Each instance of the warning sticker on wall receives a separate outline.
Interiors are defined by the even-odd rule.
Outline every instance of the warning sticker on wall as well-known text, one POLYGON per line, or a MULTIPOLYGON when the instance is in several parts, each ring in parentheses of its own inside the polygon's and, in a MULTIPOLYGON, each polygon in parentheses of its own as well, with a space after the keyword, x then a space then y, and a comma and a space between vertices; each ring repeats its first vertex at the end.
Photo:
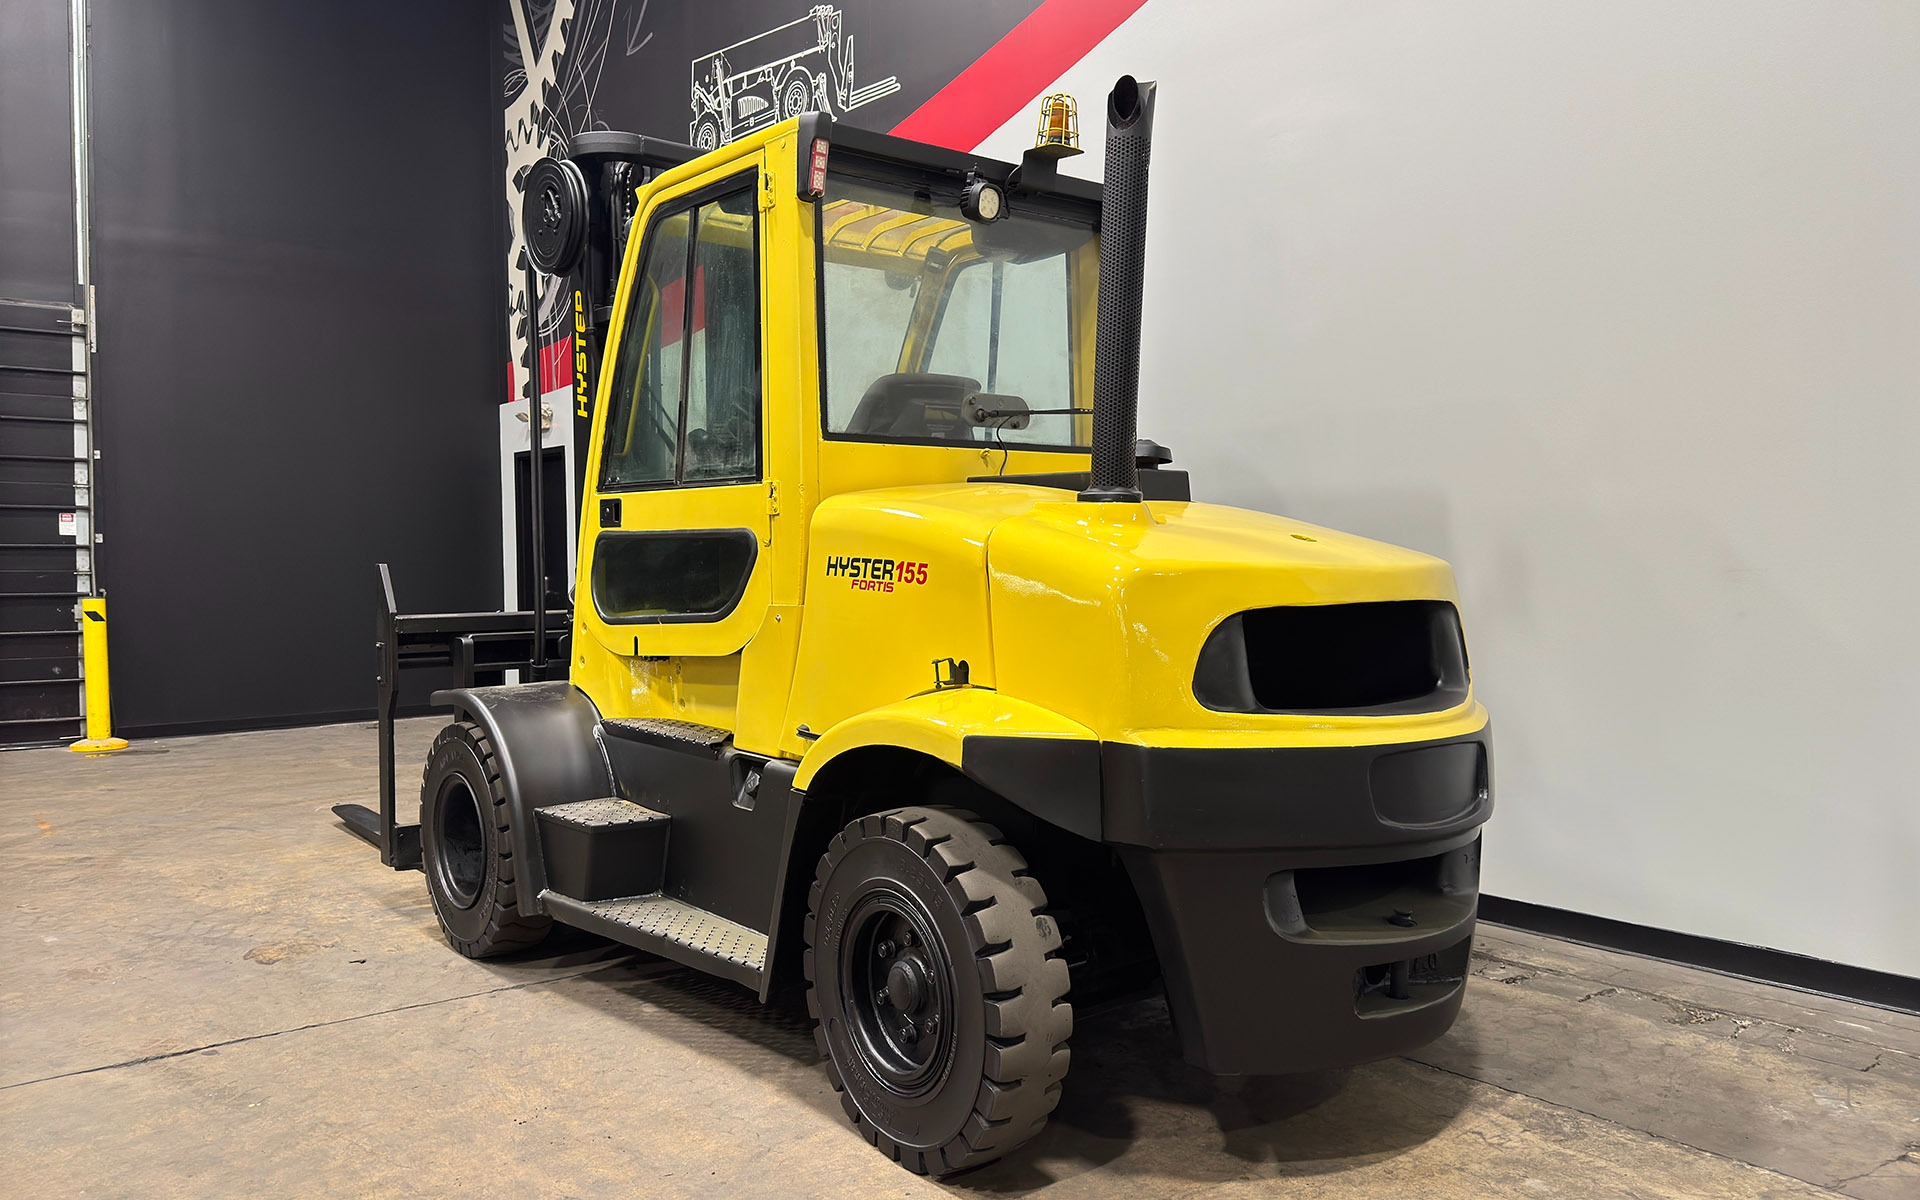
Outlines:
POLYGON ((58 532, 60 536, 69 537, 77 537, 77 514, 73 512, 63 512, 58 515, 58 532))

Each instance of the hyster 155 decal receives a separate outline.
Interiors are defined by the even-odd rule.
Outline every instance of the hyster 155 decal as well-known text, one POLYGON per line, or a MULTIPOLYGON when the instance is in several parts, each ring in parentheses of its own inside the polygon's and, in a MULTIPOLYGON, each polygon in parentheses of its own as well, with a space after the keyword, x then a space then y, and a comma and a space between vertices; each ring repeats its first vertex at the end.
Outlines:
POLYGON ((896 585, 924 585, 928 578, 928 563, 886 558, 828 555, 825 574, 830 578, 847 578, 853 590, 893 592, 896 585))

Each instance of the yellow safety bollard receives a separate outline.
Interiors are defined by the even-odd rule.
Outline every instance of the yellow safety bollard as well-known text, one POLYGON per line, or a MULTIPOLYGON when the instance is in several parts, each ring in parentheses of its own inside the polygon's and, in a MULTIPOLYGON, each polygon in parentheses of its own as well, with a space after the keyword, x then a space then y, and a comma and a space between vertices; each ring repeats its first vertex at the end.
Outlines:
POLYGON ((109 674, 105 598, 91 597, 81 599, 81 612, 86 738, 69 745, 71 751, 85 753, 102 753, 127 748, 126 739, 111 734, 109 674))

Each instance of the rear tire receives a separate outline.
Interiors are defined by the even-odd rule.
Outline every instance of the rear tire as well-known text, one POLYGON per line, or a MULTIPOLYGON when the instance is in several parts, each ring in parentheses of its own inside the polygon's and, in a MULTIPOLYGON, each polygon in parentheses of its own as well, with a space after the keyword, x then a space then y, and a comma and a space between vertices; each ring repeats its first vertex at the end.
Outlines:
POLYGON ((1037 1135, 1057 1104, 1068 1065, 1072 1012, 1058 926, 1043 911, 1047 897, 1020 854, 996 828, 956 809, 906 808, 860 818, 835 837, 820 861, 809 898, 804 965, 816 1036, 847 1114, 874 1146, 916 1173, 946 1175, 996 1160, 1037 1135))
POLYGON ((516 837, 491 742, 477 724, 464 721, 445 726, 432 745, 423 775, 421 813, 422 866, 436 915, 449 944, 468 957, 485 958, 529 948, 545 939, 553 920, 543 915, 521 915, 515 889, 516 837))

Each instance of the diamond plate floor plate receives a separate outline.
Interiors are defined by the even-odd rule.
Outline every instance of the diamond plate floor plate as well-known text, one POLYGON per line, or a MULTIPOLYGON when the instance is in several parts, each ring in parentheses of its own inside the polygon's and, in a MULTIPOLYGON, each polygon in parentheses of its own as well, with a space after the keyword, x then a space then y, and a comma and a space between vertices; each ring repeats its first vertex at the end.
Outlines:
POLYGON ((610 797, 574 802, 537 809, 539 817, 572 825, 595 828, 640 825, 669 820, 669 816, 622 799, 610 797))
POLYGON ((688 903, 658 894, 596 901, 580 901, 548 891, 541 895, 549 910, 561 920, 635 946, 720 973, 743 982, 757 984, 765 967, 768 935, 724 919, 688 903))
POLYGON ((618 718, 603 720, 602 729, 609 735, 675 749, 717 755, 722 747, 732 736, 728 730, 679 720, 650 718, 618 718))

